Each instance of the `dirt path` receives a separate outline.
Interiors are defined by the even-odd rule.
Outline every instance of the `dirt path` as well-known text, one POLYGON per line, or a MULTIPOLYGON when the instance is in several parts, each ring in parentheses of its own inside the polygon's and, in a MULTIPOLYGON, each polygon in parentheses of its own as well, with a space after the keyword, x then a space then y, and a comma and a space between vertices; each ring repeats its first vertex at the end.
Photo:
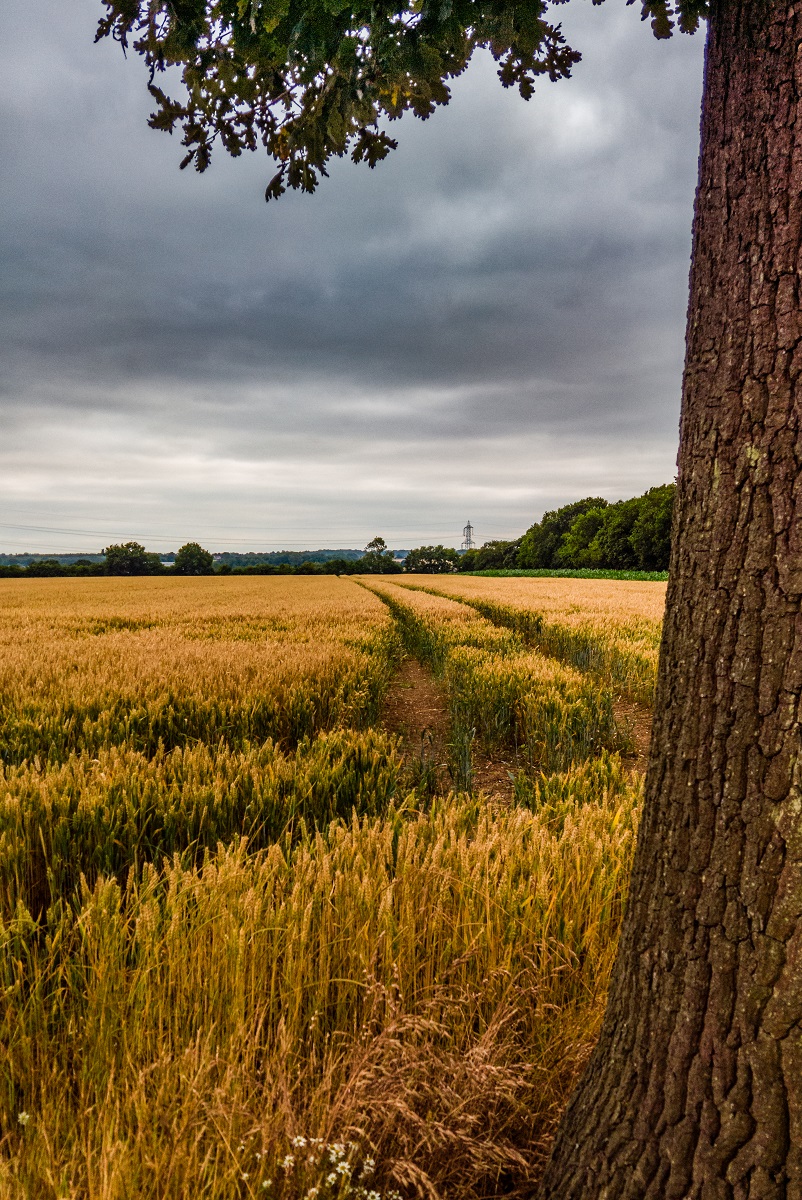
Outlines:
MULTIPOLYGON (((637 775, 644 775, 647 769, 653 716, 652 708, 627 700, 614 701, 615 717, 622 727, 630 732, 634 745, 634 752, 622 757, 629 770, 637 775)), ((499 752, 490 757, 475 750, 473 757, 474 788, 502 798, 510 798, 513 790, 512 780, 518 768, 513 751, 499 752)), ((434 588, 429 589, 406 584, 412 591, 429 590, 434 594, 468 607, 474 608, 464 597, 434 588)), ((429 688, 439 689, 430 674, 420 664, 414 663, 415 676, 428 681, 429 688)), ((448 739, 448 716, 444 698, 441 692, 439 702, 444 715, 443 737, 446 744, 448 739)), ((415 724, 415 698, 406 697, 411 728, 419 728, 415 724)), ((421 686, 425 689, 425 685, 399 683, 400 688, 421 686)), ((400 726, 386 726, 396 732, 400 732, 400 726)), ((499 622, 486 617, 490 622, 499 626, 499 622)), ((447 751, 442 761, 447 764, 447 751)))
POLYGON ((447 791, 450 782, 448 770, 448 746, 450 723, 445 693, 432 676, 417 660, 408 657, 390 685, 383 709, 382 726, 386 731, 401 736, 405 767, 411 783, 416 783, 433 792, 447 791))
POLYGON ((617 701, 614 705, 615 718, 623 727, 629 729, 635 745, 635 754, 624 757, 624 760, 636 774, 645 774, 647 768, 653 716, 651 709, 635 703, 626 701, 617 701))
MULTIPOLYGON (((404 663, 390 686, 383 710, 382 727, 387 731, 401 736, 404 760, 409 782, 433 793, 447 792, 453 785, 449 768, 450 719, 445 692, 428 669, 410 657, 404 663)), ((489 757, 473 749, 473 788, 497 799, 508 799, 512 793, 512 777, 517 769, 512 756, 497 755, 489 757)))
POLYGON ((495 800, 508 801, 512 799, 514 778, 519 768, 515 760, 514 754, 510 751, 506 756, 501 751, 492 756, 476 754, 474 758, 474 790, 484 792, 495 800))

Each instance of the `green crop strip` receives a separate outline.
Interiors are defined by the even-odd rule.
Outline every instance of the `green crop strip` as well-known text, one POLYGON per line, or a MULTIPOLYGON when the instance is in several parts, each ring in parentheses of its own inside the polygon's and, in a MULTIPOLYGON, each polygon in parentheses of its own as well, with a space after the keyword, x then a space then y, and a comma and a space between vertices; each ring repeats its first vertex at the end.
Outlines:
POLYGON ((407 650, 429 664, 445 684, 452 713, 455 746, 459 753, 474 735, 489 750, 502 745, 515 747, 520 763, 529 773, 558 771, 599 754, 603 750, 629 750, 628 736, 616 725, 610 693, 559 662, 527 647, 514 630, 498 628, 469 609, 433 592, 373 584, 394 615, 407 650), (423 595, 436 597, 434 602, 423 601, 423 595))

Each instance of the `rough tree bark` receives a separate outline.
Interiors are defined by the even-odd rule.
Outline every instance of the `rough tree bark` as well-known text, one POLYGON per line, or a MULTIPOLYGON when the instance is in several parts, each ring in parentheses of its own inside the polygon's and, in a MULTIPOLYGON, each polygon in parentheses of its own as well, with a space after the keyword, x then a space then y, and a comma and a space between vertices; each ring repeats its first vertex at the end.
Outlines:
POLYGON ((601 1039, 561 1125, 540 1194, 550 1200, 800 1200, 802 1196, 802 765, 799 758, 802 679, 802 489, 800 268, 802 264, 802 0, 713 0, 708 32, 699 183, 696 204, 675 536, 646 802, 620 948, 601 1039))

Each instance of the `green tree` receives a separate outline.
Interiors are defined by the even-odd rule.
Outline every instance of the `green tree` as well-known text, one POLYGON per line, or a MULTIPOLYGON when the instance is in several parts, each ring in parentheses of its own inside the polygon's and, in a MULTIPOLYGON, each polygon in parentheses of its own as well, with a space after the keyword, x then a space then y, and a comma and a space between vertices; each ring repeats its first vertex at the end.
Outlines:
POLYGON ((401 571, 401 566, 394 562, 392 551, 388 550, 385 540, 380 537, 375 537, 366 545, 364 553, 358 564, 358 573, 397 573, 401 571))
POLYGON ((459 572, 469 572, 477 570, 477 561, 479 552, 478 548, 474 548, 465 552, 459 556, 458 561, 457 568, 459 572))
POLYGON ((564 506, 560 509, 546 512, 541 521, 531 526, 522 537, 518 554, 518 566, 527 569, 547 569, 557 566, 556 557, 561 545, 564 535, 568 532, 576 518, 591 510, 606 507, 607 501, 599 497, 590 497, 564 506))
POLYGON ((438 544, 437 546, 424 546, 410 550, 404 561, 403 570, 412 573, 450 573, 456 571, 459 555, 455 549, 438 544))
POLYGON ((633 498, 610 505, 604 510, 601 523, 588 548, 588 556, 595 565, 614 569, 627 570, 636 568, 638 564, 637 554, 631 542, 631 535, 639 515, 641 503, 639 498, 633 498))
POLYGON ((138 576, 158 574, 163 570, 158 554, 148 553, 142 545, 133 541, 121 544, 111 545, 103 550, 105 558, 105 571, 107 575, 122 576, 138 576))
POLYGON ((70 574, 68 568, 57 560, 53 559, 40 559, 30 563, 27 572, 27 576, 34 578, 64 577, 70 574))
POLYGON ((181 546, 176 555, 173 568, 175 574, 192 576, 209 575, 214 573, 214 558, 212 554, 203 548, 196 542, 191 542, 181 546))
POLYGON ((671 539, 671 525, 675 484, 652 488, 641 496, 602 507, 588 509, 574 518, 569 528, 562 536, 552 560, 554 566, 573 569, 590 567, 622 569, 664 570, 668 567, 671 539))
POLYGON ((643 570, 664 570, 668 568, 670 555, 672 521, 676 484, 671 484, 650 489, 641 499, 640 509, 630 535, 630 541, 636 555, 638 567, 643 570))
MULTIPOLYGON (((667 606, 643 813, 620 943, 599 1041, 560 1125, 540 1193, 551 1200, 791 1200, 802 1195, 802 836, 800 829, 802 774, 802 534, 799 263, 802 259, 802 6, 795 0, 642 0, 658 38, 709 20, 691 272, 678 477, 667 606)), ((539 76, 565 77, 576 60, 540 0, 458 0, 387 5, 258 0, 109 0, 100 32, 134 43, 151 65, 156 128, 182 127, 188 159, 204 170, 215 138, 233 155, 262 142, 280 165, 267 196, 290 186, 313 189, 330 156, 346 153, 373 166, 394 144, 377 122, 409 108, 423 116, 448 99, 447 80, 463 71, 477 45, 488 46, 500 65, 501 82, 529 96, 539 76), (158 72, 174 65, 183 74, 189 99, 173 101, 156 86, 158 72)))
POLYGON ((327 574, 340 575, 344 574, 349 575, 359 572, 359 560, 354 560, 339 558, 332 558, 321 564, 323 573, 327 574))
POLYGON ((479 570, 504 569, 514 569, 518 564, 518 555, 521 539, 513 541, 505 540, 495 540, 484 543, 475 553, 474 566, 470 569, 479 570))
POLYGON ((604 507, 593 507, 576 516, 567 531, 563 535, 554 557, 555 566, 574 569, 609 565, 597 561, 596 557, 591 549, 591 545, 605 522, 605 518, 609 509, 604 507))

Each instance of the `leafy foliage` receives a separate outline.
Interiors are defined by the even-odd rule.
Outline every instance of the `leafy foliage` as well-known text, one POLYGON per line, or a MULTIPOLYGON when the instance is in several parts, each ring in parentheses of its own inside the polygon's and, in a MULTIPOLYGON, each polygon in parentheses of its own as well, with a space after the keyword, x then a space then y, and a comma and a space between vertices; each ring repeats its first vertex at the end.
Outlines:
POLYGON ((182 545, 176 555, 174 565, 174 573, 181 575, 208 575, 214 573, 214 556, 202 547, 196 541, 182 545))
POLYGON ((404 563, 404 570, 408 572, 430 574, 450 573, 457 569, 459 558, 457 551, 450 547, 447 548, 440 544, 436 546, 423 546, 409 551, 404 563))
POLYGON ((641 499, 640 510, 630 535, 630 541, 637 556, 638 562, 645 570, 659 570, 668 564, 670 550, 673 507, 676 486, 672 485, 652 488, 641 499))
POLYGON ((480 548, 467 551, 460 559, 458 569, 463 572, 480 570, 513 568, 517 565, 519 548, 521 538, 514 541, 494 540, 484 543, 480 548))
POLYGON ((549 567, 556 565, 554 561, 562 543, 564 536, 568 534, 575 520, 590 511, 602 509, 607 506, 607 501, 599 497, 589 497, 544 514, 542 520, 529 528, 521 541, 517 565, 528 568, 549 567))
POLYGON ((546 513, 540 522, 531 526, 521 540, 516 566, 525 569, 610 569, 618 571, 662 571, 668 568, 671 540, 671 527, 675 484, 653 487, 641 496, 609 505, 605 500, 589 498, 546 513))
POLYGON ((148 553, 142 545, 134 541, 121 544, 114 544, 104 549, 106 573, 110 575, 127 576, 136 576, 156 574, 160 573, 162 569, 159 555, 152 553, 148 553))
POLYGON ((393 551, 388 550, 385 540, 381 537, 375 537, 367 545, 363 556, 359 562, 358 567, 359 573, 399 573, 402 567, 394 561, 393 551))
POLYGON ((567 565, 573 567, 589 565, 592 557, 590 547, 600 530, 604 526, 606 505, 589 509, 575 518, 567 532, 563 536, 554 557, 556 565, 567 565))
MULTIPOLYGON (((216 141, 235 157, 262 144, 280 166, 266 190, 266 200, 279 196, 289 187, 313 192, 332 157, 345 155, 373 167, 397 145, 382 126, 383 119, 396 120, 407 110, 424 119, 451 98, 448 81, 463 73, 477 48, 488 48, 498 63, 501 85, 516 88, 528 100, 542 75, 554 81, 569 76, 580 55, 566 44, 558 24, 550 20, 548 0, 362 0, 145 0, 104 0, 107 12, 98 25, 97 39, 111 35, 125 49, 132 45, 150 69, 149 89, 158 106, 150 119, 151 127, 169 132, 181 127, 186 154, 180 166, 206 170, 216 141), (180 72, 184 96, 172 97, 155 81, 174 67, 180 72)), ((692 33, 707 10, 708 0, 643 0, 642 12, 658 38, 670 37, 675 25, 692 33)))

